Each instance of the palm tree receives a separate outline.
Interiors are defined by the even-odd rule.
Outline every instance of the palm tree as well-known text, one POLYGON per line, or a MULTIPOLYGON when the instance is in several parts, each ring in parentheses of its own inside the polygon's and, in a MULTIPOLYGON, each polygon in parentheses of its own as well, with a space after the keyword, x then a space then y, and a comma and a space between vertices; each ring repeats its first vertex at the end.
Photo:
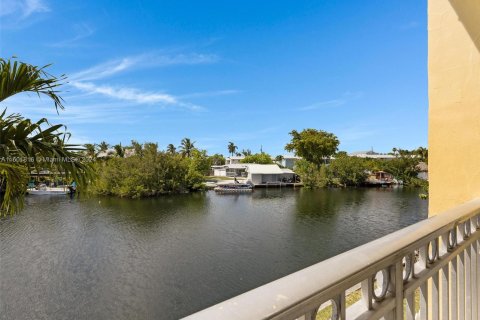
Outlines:
POLYGON ((118 156, 123 158, 124 156, 124 149, 121 144, 121 143, 117 144, 112 147, 115 149, 116 153, 118 156))
MULTIPOLYGON (((6 115, 6 108, 0 115, 0 193, 3 193, 3 198, 0 202, 0 215, 15 214, 23 205, 23 198, 30 169, 39 169, 41 165, 50 167, 71 177, 80 183, 84 183, 93 174, 90 165, 81 162, 79 155, 85 150, 81 146, 67 144, 70 134, 62 131, 63 125, 50 125, 46 119, 42 119, 36 122, 27 119, 18 114, 6 115)), ((56 78, 45 71, 46 66, 41 68, 22 62, 0 59, 0 102, 19 93, 26 92, 33 92, 39 95, 45 95, 53 101, 56 109, 63 109, 62 98, 58 96, 56 88, 60 86, 65 77, 56 78)))
POLYGON ((99 143, 98 146, 100 151, 103 152, 107 151, 109 148, 109 144, 107 142, 103 141, 99 143))
POLYGON ((139 142, 135 140, 131 140, 131 144, 134 150, 135 155, 142 156, 143 156, 143 146, 139 142))
POLYGON ((233 142, 229 142, 228 147, 227 145, 228 151, 232 157, 238 148, 233 142))
POLYGON ((95 144, 87 143, 88 144, 84 144, 85 151, 86 155, 92 158, 94 158, 96 155, 96 146, 95 144))
POLYGON ((176 152, 176 148, 173 144, 169 144, 167 147, 167 152, 171 154, 175 154, 176 152))
POLYGON ((242 155, 246 157, 247 156, 253 155, 252 154, 252 153, 250 149, 243 149, 241 153, 242 155))
POLYGON ((189 138, 184 138, 183 140, 182 138, 181 144, 179 148, 180 151, 184 157, 191 157, 192 152, 195 148, 194 143, 196 142, 192 142, 189 138))
POLYGON ((61 86, 66 78, 66 76, 62 75, 58 78, 44 71, 51 65, 46 65, 42 67, 35 66, 14 60, 8 59, 8 60, 0 58, 0 102, 16 94, 24 92, 32 92, 40 96, 40 94, 48 96, 53 101, 58 113, 58 109, 64 109, 63 100, 58 94, 57 88, 61 86))

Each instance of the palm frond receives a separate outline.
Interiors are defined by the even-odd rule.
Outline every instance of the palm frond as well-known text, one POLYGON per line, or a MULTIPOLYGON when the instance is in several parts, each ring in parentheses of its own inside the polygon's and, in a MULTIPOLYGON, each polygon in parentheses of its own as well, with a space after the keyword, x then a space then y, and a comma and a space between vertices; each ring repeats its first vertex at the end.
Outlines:
POLYGON ((58 112, 58 109, 64 109, 63 100, 58 94, 59 92, 58 87, 64 83, 66 76, 62 75, 58 78, 45 71, 50 65, 39 67, 14 60, 0 58, 0 102, 16 94, 23 92, 31 92, 35 93, 39 96, 42 94, 52 99, 58 112))
POLYGON ((26 168, 20 165, 9 164, 0 162, 0 188, 5 187, 0 207, 0 216, 12 215, 22 209, 23 205, 23 199, 26 187, 25 188, 25 183, 28 178, 28 174, 26 168))

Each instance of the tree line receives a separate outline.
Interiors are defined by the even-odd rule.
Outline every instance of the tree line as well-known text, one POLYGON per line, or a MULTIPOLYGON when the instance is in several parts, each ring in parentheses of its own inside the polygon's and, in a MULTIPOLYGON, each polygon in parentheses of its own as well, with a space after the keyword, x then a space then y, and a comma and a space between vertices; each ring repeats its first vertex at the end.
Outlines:
MULTIPOLYGON (((84 159, 84 154, 94 160, 101 152, 107 151, 111 145, 104 141, 97 144, 76 145, 68 143, 70 135, 62 124, 52 124, 44 118, 36 122, 15 113, 8 113, 6 109, 0 112, 0 215, 13 214, 22 207, 27 182, 31 172, 46 169, 60 173, 68 179, 75 179, 81 188, 88 185, 90 192, 135 198, 170 193, 198 190, 202 188, 205 175, 209 173, 211 165, 225 165, 225 158, 220 154, 209 156, 206 151, 195 148, 195 142, 188 138, 183 139, 178 147, 172 144, 167 145, 166 150, 159 150, 158 144, 150 142, 141 144, 133 139, 130 146, 124 147, 120 144, 112 145, 115 152, 114 156, 91 162, 84 159), (135 150, 127 158, 126 150, 135 150)), ((335 135, 322 130, 306 129, 300 132, 294 130, 290 132, 291 140, 284 148, 303 158, 297 165, 296 170, 307 187, 341 186, 360 185, 368 171, 381 170, 389 172, 409 185, 422 185, 416 177, 417 166, 420 161, 428 161, 428 150, 424 148, 409 151, 400 149, 391 150, 398 156, 391 160, 387 161, 349 157, 343 152, 338 152, 339 140, 335 135)), ((39 96, 45 96, 51 101, 58 112, 64 109, 63 100, 59 94, 60 90, 66 79, 64 75, 57 77, 48 73, 48 65, 40 67, 19 61, 15 59, 0 59, 0 102, 20 93, 31 92, 39 96)), ((237 146, 233 142, 229 142, 227 148, 229 155, 244 155, 243 163, 273 163, 273 159, 262 150, 254 155, 249 148, 239 152, 237 146)), ((277 156, 275 160, 280 161, 283 157, 277 156)))

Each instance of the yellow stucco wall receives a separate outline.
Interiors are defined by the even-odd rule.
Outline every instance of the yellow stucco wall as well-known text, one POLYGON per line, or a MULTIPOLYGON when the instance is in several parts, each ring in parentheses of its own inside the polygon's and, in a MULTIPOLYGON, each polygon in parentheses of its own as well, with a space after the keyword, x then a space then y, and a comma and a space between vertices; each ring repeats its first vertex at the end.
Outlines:
POLYGON ((428 0, 428 30, 429 116, 429 214, 434 215, 464 202, 480 196, 480 0, 428 0))

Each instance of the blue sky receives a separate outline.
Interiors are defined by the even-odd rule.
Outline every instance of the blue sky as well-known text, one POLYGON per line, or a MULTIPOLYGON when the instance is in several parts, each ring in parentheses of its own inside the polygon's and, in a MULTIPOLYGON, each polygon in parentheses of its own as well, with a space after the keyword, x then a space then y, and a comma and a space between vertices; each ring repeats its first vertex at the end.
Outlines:
POLYGON ((283 154, 291 129, 316 128, 336 133, 341 142, 340 149, 350 151, 373 149, 387 153, 392 147, 413 148, 427 145, 427 32, 426 1, 410 0, 380 1, 281 1, 168 1, 138 0, 134 1, 2 0, 0 7, 0 53, 2 57, 16 56, 23 61, 39 65, 53 63, 51 74, 67 74, 69 83, 63 88, 66 110, 57 115, 50 101, 31 95, 17 96, 1 103, 12 112, 19 112, 33 119, 47 116, 52 122, 65 124, 73 136, 72 141, 78 143, 106 141, 128 145, 131 139, 158 142, 161 149, 171 142, 178 145, 183 137, 190 137, 198 147, 207 149, 211 153, 227 153, 226 144, 232 140, 240 149, 263 150, 274 155, 283 154))

